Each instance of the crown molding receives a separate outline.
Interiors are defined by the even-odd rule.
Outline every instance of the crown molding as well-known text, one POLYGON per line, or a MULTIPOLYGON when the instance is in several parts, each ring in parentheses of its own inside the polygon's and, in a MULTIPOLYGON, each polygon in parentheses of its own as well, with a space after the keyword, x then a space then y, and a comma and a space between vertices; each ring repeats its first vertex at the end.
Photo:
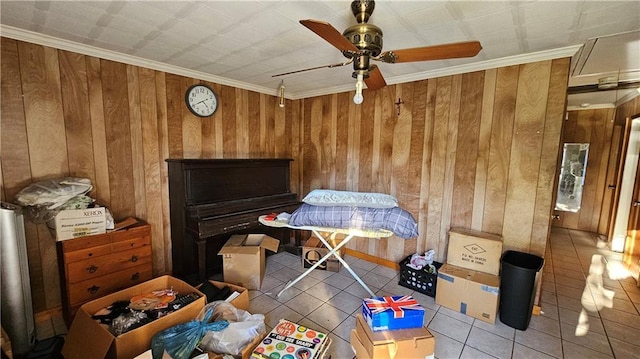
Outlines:
MULTIPOLYGON (((82 54, 165 72, 257 92, 265 94, 277 96, 277 89, 269 88, 255 85, 163 63, 92 46, 58 38, 52 36, 0 24, 0 36, 82 54)), ((410 82, 439 77, 509 66, 573 56, 582 45, 576 45, 556 49, 526 54, 512 56, 469 64, 448 67, 443 69, 425 71, 386 79, 388 85, 410 82)), ((349 84, 347 85, 297 93, 288 91, 285 96, 287 99, 294 100, 342 92, 355 91, 355 85, 349 84)))
POLYGON ((588 110, 601 109, 616 108, 616 105, 615 105, 611 103, 608 103, 604 104, 598 104, 590 105, 585 107, 579 106, 567 106, 567 111, 581 111, 588 110))
POLYGON ((213 75, 205 73, 142 58, 132 55, 125 54, 59 38, 14 27, 0 24, 0 36, 50 47, 123 63, 197 79, 257 92, 277 96, 277 89, 268 88, 213 75))

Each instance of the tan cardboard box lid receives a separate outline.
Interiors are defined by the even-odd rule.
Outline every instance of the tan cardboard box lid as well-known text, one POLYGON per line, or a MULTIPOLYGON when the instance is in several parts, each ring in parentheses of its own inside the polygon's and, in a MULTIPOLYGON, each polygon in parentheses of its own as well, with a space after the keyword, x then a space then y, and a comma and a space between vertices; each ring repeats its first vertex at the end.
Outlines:
POLYGON ((219 255, 228 254, 254 254, 262 248, 277 253, 280 241, 264 234, 248 234, 246 235, 232 235, 218 253, 219 255))
POLYGON ((495 275, 465 268, 446 263, 438 270, 439 274, 443 274, 465 279, 492 287, 500 287, 500 277, 495 275))
MULTIPOLYGON (((374 345, 382 345, 407 340, 415 341, 422 339, 427 339, 433 337, 433 336, 425 327, 396 330, 373 332, 362 315, 359 312, 356 317, 357 322, 356 325, 356 331, 359 333, 364 333, 369 341, 374 345)), ((363 340, 365 339, 363 335, 363 340)))

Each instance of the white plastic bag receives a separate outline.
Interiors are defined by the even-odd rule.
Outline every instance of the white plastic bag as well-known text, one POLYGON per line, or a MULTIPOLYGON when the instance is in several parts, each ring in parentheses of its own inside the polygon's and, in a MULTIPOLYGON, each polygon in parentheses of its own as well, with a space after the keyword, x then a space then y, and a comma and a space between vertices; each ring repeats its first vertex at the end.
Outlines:
POLYGON ((229 323, 228 327, 219 331, 209 331, 205 333, 199 345, 200 350, 222 354, 241 355, 242 349, 256 337, 265 333, 264 314, 250 314, 249 312, 236 308, 231 304, 224 301, 215 301, 206 305, 197 317, 200 321, 208 308, 213 307, 214 311, 211 321, 227 320, 229 323))

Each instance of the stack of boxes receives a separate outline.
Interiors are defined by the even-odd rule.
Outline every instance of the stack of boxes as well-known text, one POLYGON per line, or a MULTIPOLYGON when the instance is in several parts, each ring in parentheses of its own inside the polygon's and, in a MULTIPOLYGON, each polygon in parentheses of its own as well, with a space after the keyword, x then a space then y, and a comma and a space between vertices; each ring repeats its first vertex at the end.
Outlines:
POLYGON ((437 281, 436 303, 440 305, 481 320, 490 323, 494 323, 498 312, 500 280, 499 274, 500 268, 500 259, 502 252, 502 237, 497 235, 463 229, 453 229, 449 233, 449 241, 447 253, 447 262, 439 269, 437 281))
POLYGON ((423 327, 423 323, 425 310, 412 296, 387 296, 385 297, 367 298, 363 300, 362 314, 358 314, 356 318, 356 328, 351 331, 350 343, 355 351, 357 359, 373 359, 432 358, 434 354, 435 339, 428 329, 423 327))

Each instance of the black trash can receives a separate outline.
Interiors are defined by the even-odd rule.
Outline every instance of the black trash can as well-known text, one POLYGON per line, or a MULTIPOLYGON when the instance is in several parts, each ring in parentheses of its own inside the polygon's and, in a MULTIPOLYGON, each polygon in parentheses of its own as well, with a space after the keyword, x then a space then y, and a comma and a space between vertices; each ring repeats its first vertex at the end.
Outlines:
POLYGON ((542 267, 544 260, 540 257, 532 254, 510 250, 505 252, 501 259, 500 304, 500 321, 505 324, 513 328, 521 330, 526 330, 529 324, 531 318, 533 306, 535 290, 535 278, 537 273, 542 267))

